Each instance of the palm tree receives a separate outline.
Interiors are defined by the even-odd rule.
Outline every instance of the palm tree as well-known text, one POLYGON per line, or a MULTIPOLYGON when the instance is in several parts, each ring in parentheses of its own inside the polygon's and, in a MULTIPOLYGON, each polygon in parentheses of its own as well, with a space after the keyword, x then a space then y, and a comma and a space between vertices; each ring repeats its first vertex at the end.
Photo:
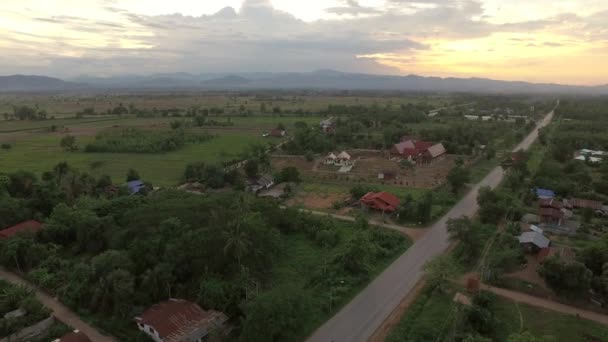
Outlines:
POLYGON ((241 267, 241 258, 247 254, 251 246, 251 242, 249 239, 247 232, 241 229, 241 223, 239 218, 238 221, 227 233, 227 238, 226 243, 224 247, 224 253, 229 254, 236 258, 240 269, 241 267))

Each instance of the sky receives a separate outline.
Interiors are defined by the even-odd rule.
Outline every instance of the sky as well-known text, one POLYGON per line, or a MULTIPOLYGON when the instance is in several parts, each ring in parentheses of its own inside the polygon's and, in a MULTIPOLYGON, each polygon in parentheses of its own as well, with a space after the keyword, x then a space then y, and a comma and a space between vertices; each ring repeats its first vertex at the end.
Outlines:
POLYGON ((0 0, 0 74, 34 74, 68 78, 86 75, 95 76, 140 75, 186 72, 196 74, 219 72, 303 72, 326 69, 361 73, 450 77, 479 77, 496 79, 583 85, 608 84, 608 0, 252 0, 0 0))

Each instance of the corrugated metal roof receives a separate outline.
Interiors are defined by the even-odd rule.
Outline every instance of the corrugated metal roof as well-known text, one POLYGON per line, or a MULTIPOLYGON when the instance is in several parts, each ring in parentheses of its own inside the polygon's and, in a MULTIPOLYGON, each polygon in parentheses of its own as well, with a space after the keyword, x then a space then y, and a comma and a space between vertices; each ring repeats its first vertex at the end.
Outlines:
POLYGON ((550 240, 540 233, 532 231, 533 232, 526 232, 519 236, 518 239, 520 243, 531 243, 540 248, 545 248, 549 246, 550 244, 550 240))

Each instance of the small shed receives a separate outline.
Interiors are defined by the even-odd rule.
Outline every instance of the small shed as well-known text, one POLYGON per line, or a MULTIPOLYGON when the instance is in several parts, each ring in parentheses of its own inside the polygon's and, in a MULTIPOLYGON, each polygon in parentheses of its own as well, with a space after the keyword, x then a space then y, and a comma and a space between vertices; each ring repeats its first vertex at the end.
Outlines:
POLYGON ((142 192, 146 187, 143 181, 139 180, 135 180, 133 181, 127 182, 127 186, 131 195, 137 194, 142 192))

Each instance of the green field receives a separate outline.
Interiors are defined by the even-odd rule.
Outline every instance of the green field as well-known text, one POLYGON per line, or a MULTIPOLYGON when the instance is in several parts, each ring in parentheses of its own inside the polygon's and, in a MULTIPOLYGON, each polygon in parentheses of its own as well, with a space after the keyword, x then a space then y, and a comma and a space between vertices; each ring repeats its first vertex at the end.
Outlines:
MULTIPOLYGON (((0 143, 10 142, 14 147, 9 150, 0 150, 0 171, 7 172, 26 170, 39 174, 49 170, 58 163, 64 161, 95 176, 107 174, 117 183, 122 182, 128 169, 133 168, 137 170, 142 178, 156 186, 173 186, 179 183, 185 167, 188 163, 199 161, 210 163, 216 163, 237 158, 249 146, 254 143, 276 143, 281 140, 261 137, 261 132, 272 128, 282 122, 289 131, 295 122, 302 121, 312 125, 319 121, 319 117, 275 117, 238 117, 229 119, 235 124, 229 127, 206 127, 194 130, 206 130, 217 136, 210 141, 198 144, 191 144, 177 151, 161 154, 105 153, 65 152, 58 144, 65 134, 74 134, 81 148, 91 141, 96 133, 105 129, 120 127, 137 127, 145 129, 168 129, 169 122, 182 118, 137 118, 133 117, 117 118, 103 118, 63 119, 39 121, 0 121, 0 143), (57 132, 49 132, 42 129, 52 125, 59 127, 57 132), (100 166, 92 168, 96 163, 100 166), (64 132, 63 127, 69 129, 64 132)), ((227 118, 217 118, 219 122, 227 118)))
MULTIPOLYGON (((0 170, 4 172, 11 172, 19 170, 25 170, 40 174, 53 168, 57 163, 65 161, 78 169, 85 170, 96 176, 107 174, 117 183, 123 182, 127 171, 131 168, 136 169, 144 180, 151 182, 156 186, 173 186, 178 184, 187 164, 196 161, 215 163, 235 158, 252 143, 264 143, 269 141, 260 136, 237 133, 224 133, 210 141, 199 144, 191 144, 180 150, 173 152, 161 154, 98 153, 72 152, 66 152, 59 145, 62 136, 46 134, 33 137, 25 141, 19 141, 10 151, 0 150, 0 170), (99 161, 102 165, 93 169, 91 165, 99 161)), ((78 143, 82 146, 93 137, 78 137, 78 143)))

